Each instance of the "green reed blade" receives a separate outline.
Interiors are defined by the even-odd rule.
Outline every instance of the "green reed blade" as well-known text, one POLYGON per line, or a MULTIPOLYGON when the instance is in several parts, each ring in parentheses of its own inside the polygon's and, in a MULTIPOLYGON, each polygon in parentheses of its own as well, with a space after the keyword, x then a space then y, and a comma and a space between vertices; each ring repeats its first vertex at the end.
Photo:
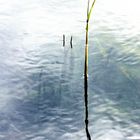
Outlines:
POLYGON ((95 4, 96 0, 94 0, 90 9, 88 13, 88 20, 89 20, 93 9, 95 4))

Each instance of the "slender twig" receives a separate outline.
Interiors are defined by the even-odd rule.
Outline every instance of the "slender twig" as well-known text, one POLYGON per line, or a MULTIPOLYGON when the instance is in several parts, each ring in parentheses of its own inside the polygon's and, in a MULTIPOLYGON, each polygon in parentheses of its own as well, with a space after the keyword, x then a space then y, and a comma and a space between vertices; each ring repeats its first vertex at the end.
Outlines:
POLYGON ((63 35, 63 46, 65 46, 65 35, 63 35))
POLYGON ((73 40, 72 36, 71 35, 70 44, 71 48, 73 48, 72 40, 73 40))
POLYGON ((84 74, 84 85, 85 95, 84 93, 85 101, 85 127, 87 138, 87 140, 91 140, 91 138, 88 128, 88 123, 89 125, 88 120, 88 32, 89 24, 90 16, 96 0, 93 1, 91 8, 89 8, 90 0, 88 0, 87 10, 87 14, 86 29, 86 39, 85 54, 85 59, 84 74))

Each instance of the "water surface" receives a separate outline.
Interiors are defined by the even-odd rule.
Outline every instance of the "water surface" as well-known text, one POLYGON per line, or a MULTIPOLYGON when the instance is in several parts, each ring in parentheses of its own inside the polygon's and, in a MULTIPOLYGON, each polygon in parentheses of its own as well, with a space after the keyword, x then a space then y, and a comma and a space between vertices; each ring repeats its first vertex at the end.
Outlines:
MULTIPOLYGON (((84 125, 84 101, 83 76, 84 58, 85 32, 86 6, 86 1, 82 0, 73 1, 61 0, 57 1, 53 0, 49 1, 43 0, 0 0, 0 91, 0 140, 66 140, 86 140, 84 125), (66 47, 62 47, 62 35, 66 34, 66 47), (73 49, 71 49, 69 43, 71 35, 73 36, 73 49)), ((89 129, 91 133, 92 139, 101 140, 121 140, 140 139, 140 76, 139 72, 140 64, 140 40, 139 42, 140 29, 139 0, 133 0, 133 4, 130 0, 117 1, 105 0, 97 0, 90 24, 89 51, 89 129)))

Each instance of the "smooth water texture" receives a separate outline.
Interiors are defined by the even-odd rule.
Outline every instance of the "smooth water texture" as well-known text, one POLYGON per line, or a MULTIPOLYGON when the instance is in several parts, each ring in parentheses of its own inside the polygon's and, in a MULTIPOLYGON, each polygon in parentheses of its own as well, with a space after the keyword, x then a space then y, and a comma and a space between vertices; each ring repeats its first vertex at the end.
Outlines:
MULTIPOLYGON (((83 79, 85 36, 86 6, 87 1, 83 0, 58 0, 0 0, 0 140, 86 140, 84 121, 84 92, 83 79), (66 34, 66 47, 62 47, 62 35, 66 34), (69 43, 71 35, 73 36, 73 49, 71 49, 69 43)), ((89 45, 89 129, 93 140, 140 140, 140 75, 139 71, 140 67, 140 43, 139 39, 140 33, 140 19, 139 0, 122 0, 113 1, 111 0, 97 0, 90 22, 89 45)))

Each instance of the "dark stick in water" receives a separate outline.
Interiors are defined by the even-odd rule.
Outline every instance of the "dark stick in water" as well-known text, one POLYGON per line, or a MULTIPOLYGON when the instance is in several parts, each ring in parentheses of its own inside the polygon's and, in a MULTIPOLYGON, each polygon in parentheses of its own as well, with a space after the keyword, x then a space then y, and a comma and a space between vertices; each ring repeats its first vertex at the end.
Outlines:
POLYGON ((87 138, 87 140, 91 140, 91 138, 88 128, 88 123, 89 125, 88 118, 88 32, 89 22, 90 16, 96 0, 94 0, 90 9, 89 8, 90 0, 88 0, 87 10, 87 14, 86 29, 86 39, 85 54, 85 58, 84 73, 84 89, 85 95, 84 93, 85 103, 85 127, 87 138))
POLYGON ((63 46, 65 46, 65 35, 63 35, 63 46))
POLYGON ((73 48, 72 39, 73 39, 71 35, 70 44, 71 48, 73 48))

